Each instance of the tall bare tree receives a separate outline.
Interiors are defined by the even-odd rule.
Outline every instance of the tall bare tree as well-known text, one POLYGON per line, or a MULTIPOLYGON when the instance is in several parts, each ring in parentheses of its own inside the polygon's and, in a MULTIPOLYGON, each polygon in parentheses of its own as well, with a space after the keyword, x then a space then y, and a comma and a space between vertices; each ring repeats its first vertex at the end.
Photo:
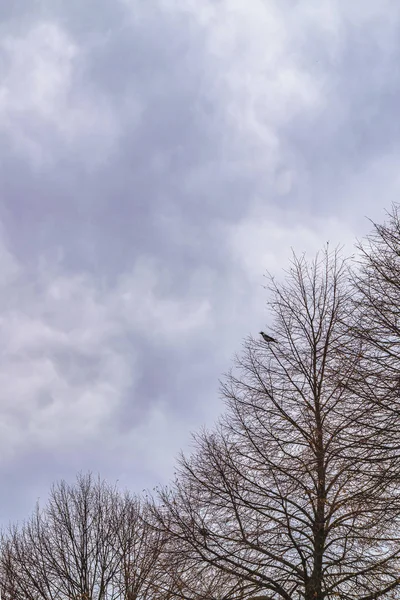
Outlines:
POLYGON ((365 423, 378 415, 354 389, 354 374, 357 370, 362 344, 347 325, 352 290, 349 286, 346 262, 327 249, 309 264, 304 258, 295 258, 283 284, 276 284, 272 279, 270 308, 275 319, 271 333, 278 343, 252 338, 246 342, 244 351, 221 388, 227 404, 227 413, 216 430, 196 436, 197 450, 191 457, 181 459, 179 472, 174 486, 162 490, 152 509, 159 525, 193 568, 216 569, 241 581, 242 587, 237 597, 257 597, 266 600, 324 600, 330 598, 365 600, 388 597, 398 589, 400 569, 399 506, 397 489, 389 474, 398 468, 398 458, 392 453, 383 454, 372 442, 365 443, 365 423), (348 344, 354 349, 350 353, 344 350, 348 344))
POLYGON ((357 270, 354 271, 353 282, 355 293, 351 306, 353 318, 352 323, 354 335, 361 341, 363 350, 359 363, 358 378, 354 378, 354 384, 357 388, 359 394, 363 393, 365 399, 378 405, 385 419, 383 423, 386 433, 387 441, 400 447, 400 439, 398 435, 400 408, 400 209, 395 204, 383 224, 373 224, 373 231, 359 245, 360 252, 357 270))

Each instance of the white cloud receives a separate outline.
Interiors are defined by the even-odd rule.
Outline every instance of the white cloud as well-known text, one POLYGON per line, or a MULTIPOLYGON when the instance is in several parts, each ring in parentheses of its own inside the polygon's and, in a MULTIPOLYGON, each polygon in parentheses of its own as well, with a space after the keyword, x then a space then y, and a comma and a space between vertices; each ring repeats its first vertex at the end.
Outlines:
POLYGON ((225 227, 228 247, 235 263, 242 268, 245 276, 254 284, 260 282, 263 274, 268 272, 275 276, 282 274, 282 269, 286 268, 291 257, 292 248, 297 256, 305 252, 310 259, 328 242, 332 247, 344 246, 344 251, 348 254, 352 254, 354 249, 354 233, 345 221, 332 217, 312 217, 305 222, 300 213, 288 210, 276 211, 266 209, 254 211, 239 223, 225 227))
MULTIPOLYGON (((298 33, 299 22, 309 25, 311 18, 299 8, 289 12, 280 1, 270 0, 225 0, 196 2, 161 0, 158 5, 174 14, 195 22, 203 29, 208 71, 204 83, 208 94, 219 107, 221 142, 224 150, 235 164, 235 168, 261 168, 265 171, 273 169, 280 163, 282 151, 279 132, 280 127, 298 115, 322 110, 325 103, 322 81, 315 77, 309 66, 303 62, 298 33)), ((132 1, 132 11, 135 12, 136 3, 132 1)))
POLYGON ((136 264, 132 273, 126 274, 121 278, 117 289, 112 299, 117 314, 121 314, 131 328, 157 343, 162 343, 172 345, 188 337, 195 331, 206 326, 209 318, 211 308, 207 299, 199 297, 190 298, 186 301, 184 295, 181 299, 168 295, 162 296, 160 283, 168 284, 168 273, 161 271, 153 260, 140 259, 136 264))
POLYGON ((16 259, 7 247, 2 229, 0 228, 0 290, 3 290, 14 283, 20 274, 20 267, 16 259))
MULTIPOLYGON (((114 289, 104 290, 92 277, 80 275, 67 275, 44 268, 34 294, 20 281, 21 305, 2 313, 0 320, 0 404, 1 408, 0 431, 0 455, 3 461, 29 447, 62 448, 70 445, 86 444, 99 438, 108 428, 129 389, 133 403, 143 401, 134 395, 139 347, 138 336, 151 343, 166 344, 171 348, 178 346, 196 330, 205 326, 209 318, 209 306, 205 300, 190 297, 185 299, 163 291, 160 284, 165 277, 155 262, 140 260, 132 272, 121 277, 114 289)), ((137 425, 148 431, 152 426, 154 414, 147 425, 137 425)), ((143 435, 138 433, 139 446, 143 435)))
MULTIPOLYGON (((394 150, 378 155, 373 155, 364 161, 361 168, 354 169, 344 181, 338 183, 337 195, 341 199, 343 206, 343 217, 348 222, 356 219, 362 222, 362 234, 371 229, 371 225, 365 217, 381 222, 385 219, 385 210, 390 210, 392 203, 400 200, 400 175, 398 167, 400 158, 399 151, 394 150), (358 204, 359 212, 355 215, 355 208, 358 204)), ((357 227, 357 234, 360 234, 357 227)))
POLYGON ((24 35, 20 34, 4 36, 0 42, 0 49, 5 67, 0 88, 0 131, 5 132, 14 151, 27 157, 36 168, 51 164, 57 157, 59 144, 79 153, 81 160, 88 165, 96 165, 107 159, 120 133, 118 120, 102 95, 90 92, 90 88, 80 85, 76 80, 85 58, 83 51, 58 24, 50 22, 37 22, 24 35))

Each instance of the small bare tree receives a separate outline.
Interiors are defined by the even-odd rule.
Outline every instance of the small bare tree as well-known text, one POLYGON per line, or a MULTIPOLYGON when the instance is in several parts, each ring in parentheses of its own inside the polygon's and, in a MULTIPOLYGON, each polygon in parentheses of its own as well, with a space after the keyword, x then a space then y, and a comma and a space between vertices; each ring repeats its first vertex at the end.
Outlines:
POLYGON ((113 487, 90 475, 79 475, 74 485, 69 485, 63 481, 53 486, 48 503, 42 510, 38 506, 32 517, 20 527, 12 526, 3 537, 0 559, 1 592, 3 600, 90 600, 110 600, 117 599, 133 600, 150 598, 155 583, 160 535, 148 526, 142 516, 143 508, 138 499, 127 494, 123 496, 113 487))
POLYGON ((229 410, 215 431, 196 436, 197 451, 190 457, 181 459, 179 474, 173 487, 161 490, 159 500, 152 505, 158 524, 193 569, 217 570, 241 582, 242 588, 225 597, 258 598, 265 600, 323 600, 327 599, 368 600, 387 597, 399 587, 400 550, 398 493, 389 473, 398 468, 398 459, 391 453, 382 454, 371 441, 365 443, 365 422, 377 415, 353 389, 354 375, 358 368, 358 340, 347 326, 351 296, 346 263, 328 249, 310 264, 304 258, 294 259, 284 285, 271 283, 272 299, 269 305, 275 318, 272 334, 278 343, 249 339, 235 369, 221 387, 229 410))
MULTIPOLYGON (((115 596, 113 588, 114 580, 118 567, 118 550, 114 540, 120 526, 119 497, 115 489, 90 475, 79 475, 75 485, 71 486, 64 481, 52 487, 48 503, 43 510, 38 507, 31 518, 19 528, 13 525, 4 539, 1 558, 3 570, 23 597, 34 599, 58 600, 60 597, 72 599, 98 599, 111 598, 115 596)), ((9 595, 5 589, 5 597, 9 595)))

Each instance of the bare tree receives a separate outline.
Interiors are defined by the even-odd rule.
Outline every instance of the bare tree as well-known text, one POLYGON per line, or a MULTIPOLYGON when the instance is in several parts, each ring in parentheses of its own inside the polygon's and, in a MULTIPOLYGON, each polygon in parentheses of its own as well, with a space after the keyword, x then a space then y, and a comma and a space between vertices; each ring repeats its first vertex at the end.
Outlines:
POLYGON ((113 582, 118 566, 118 550, 115 543, 116 532, 120 526, 120 516, 118 512, 119 496, 115 489, 90 475, 79 475, 75 485, 71 486, 64 481, 52 487, 48 503, 44 509, 37 508, 32 517, 21 527, 12 526, 4 539, 1 559, 3 569, 23 597, 53 600, 61 598, 78 599, 95 599, 114 598, 113 582))
POLYGON ((147 528, 141 514, 141 504, 137 499, 127 494, 123 496, 113 487, 90 475, 79 475, 74 486, 63 482, 53 486, 48 503, 42 510, 38 506, 32 517, 20 527, 12 526, 4 537, 0 556, 1 590, 3 599, 56 600, 63 598, 70 600, 106 600, 117 598, 128 600, 148 598, 154 582, 154 571, 157 561, 159 536, 147 528))
POLYGON ((158 524, 193 569, 217 570, 241 581, 242 588, 225 597, 260 598, 267 600, 324 600, 330 598, 361 600, 387 598, 398 589, 400 570, 399 508, 398 493, 389 472, 398 469, 398 458, 392 453, 382 454, 366 435, 365 423, 378 415, 353 388, 362 344, 347 325, 352 290, 349 286, 346 262, 327 249, 311 263, 295 257, 283 285, 272 283, 270 308, 275 319, 271 332, 278 343, 249 339, 233 370, 221 388, 229 410, 215 431, 196 436, 197 451, 190 457, 181 459, 178 476, 172 488, 161 490, 159 500, 152 505, 158 524))
POLYGON ((354 271, 353 282, 355 293, 351 306, 353 318, 352 322, 353 332, 362 344, 363 350, 359 363, 358 378, 354 379, 354 384, 367 401, 375 402, 380 406, 382 416, 384 409, 386 420, 384 424, 389 442, 391 432, 396 433, 390 441, 400 447, 397 433, 400 423, 397 422, 400 411, 400 212, 398 206, 393 206, 392 211, 388 213, 387 221, 381 225, 374 223, 372 233, 358 246, 360 251, 358 269, 354 271))
POLYGON ((121 500, 121 506, 119 526, 116 532, 116 544, 118 549, 120 567, 114 582, 119 598, 126 600, 148 600, 158 598, 169 598, 172 592, 172 580, 166 576, 167 571, 162 554, 165 543, 165 534, 154 528, 149 518, 147 501, 127 494, 121 500))
POLYGON ((241 577, 212 566, 206 561, 198 560, 194 561, 183 551, 181 543, 167 535, 164 544, 157 571, 157 583, 154 587, 154 593, 153 598, 157 600, 219 600, 231 598, 239 599, 244 597, 244 590, 248 587, 241 577))

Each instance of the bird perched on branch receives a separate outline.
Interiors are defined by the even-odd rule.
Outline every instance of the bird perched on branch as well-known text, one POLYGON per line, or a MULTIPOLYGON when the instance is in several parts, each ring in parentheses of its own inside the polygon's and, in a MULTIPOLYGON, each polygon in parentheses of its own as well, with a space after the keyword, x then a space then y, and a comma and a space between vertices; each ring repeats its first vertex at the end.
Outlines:
POLYGON ((266 332, 260 331, 260 334, 267 343, 278 343, 277 340, 265 333, 266 332))

